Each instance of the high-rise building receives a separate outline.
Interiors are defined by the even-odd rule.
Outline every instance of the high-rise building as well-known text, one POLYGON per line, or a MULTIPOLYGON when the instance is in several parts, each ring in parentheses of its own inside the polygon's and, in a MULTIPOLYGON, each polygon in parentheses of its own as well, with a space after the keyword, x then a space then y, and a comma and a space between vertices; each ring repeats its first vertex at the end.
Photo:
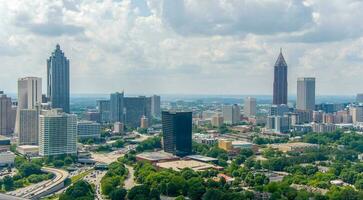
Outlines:
POLYGON ((160 117, 161 114, 160 103, 161 105, 160 96, 156 95, 153 95, 151 98, 151 112, 152 116, 157 118, 160 117))
POLYGON ((140 96, 138 97, 125 97, 124 100, 124 107, 125 115, 124 113, 125 119, 125 125, 131 127, 140 127, 140 120, 144 115, 148 120, 148 124, 150 124, 151 120, 151 97, 140 96))
POLYGON ((356 102, 359 103, 363 103, 363 93, 358 93, 356 97, 356 102))
POLYGON ((282 53, 282 51, 280 51, 280 53, 274 67, 274 74, 273 93, 273 104, 278 105, 283 104, 287 104, 287 98, 288 88, 287 75, 288 67, 282 53))
POLYGON ((81 139, 88 139, 92 138, 96 139, 100 138, 101 130, 101 126, 99 123, 91 121, 81 121, 77 123, 78 138, 81 139))
POLYGON ((111 122, 124 122, 124 95, 123 91, 122 93, 117 92, 110 95, 110 116, 111 122))
POLYGON ((41 78, 35 77, 26 77, 18 79, 18 102, 16 118, 15 131, 19 138, 19 144, 24 145, 36 145, 38 141, 38 126, 39 122, 38 118, 39 112, 39 107, 42 102, 42 82, 41 78))
POLYGON ((232 104, 234 105, 223 105, 222 110, 223 117, 226 124, 236 124, 240 122, 240 109, 238 105, 236 104, 232 104))
POLYGON ((289 112, 290 111, 289 107, 285 104, 281 104, 277 105, 271 105, 269 112, 269 115, 274 116, 282 116, 289 112))
POLYGON ((248 117, 256 116, 256 98, 248 97, 246 97, 244 101, 244 115, 248 117))
POLYGON ((98 111, 100 114, 100 120, 103 124, 104 123, 110 122, 110 100, 98 100, 97 103, 97 107, 98 111))
POLYGON ((352 123, 363 122, 363 106, 353 106, 355 107, 350 107, 349 112, 352 117, 352 123))
POLYGON ((47 61, 47 93, 49 100, 51 103, 52 108, 61 108, 64 112, 69 113, 70 111, 70 80, 69 61, 60 48, 58 43, 55 50, 47 61))
POLYGON ((124 134, 124 124, 120 122, 115 122, 114 124, 114 128, 113 133, 118 134, 124 134))
POLYGON ((39 110, 38 108, 36 109, 21 109, 19 115, 19 144, 22 145, 37 145, 38 143, 38 136, 39 116, 39 110))
POLYGON ((0 91, 0 135, 8 135, 12 133, 13 127, 11 127, 11 121, 12 105, 11 98, 4 94, 3 91, 0 91))
POLYGON ((221 114, 216 114, 216 115, 212 117, 211 124, 211 125, 215 127, 219 127, 223 125, 224 124, 224 120, 223 116, 219 115, 221 114))
POLYGON ((39 117, 39 155, 44 156, 48 156, 68 154, 77 154, 77 115, 69 114, 62 112, 58 109, 53 109, 48 111, 43 111, 39 117))
POLYGON ((140 128, 148 128, 148 117, 147 119, 144 115, 140 120, 141 120, 140 124, 140 128))
POLYGON ((184 156, 188 155, 192 153, 192 112, 176 112, 162 111, 162 118, 163 140, 163 147, 165 152, 171 153, 178 156, 184 156))
POLYGON ((309 77, 301 77, 303 78, 298 78, 297 83, 297 103, 296 108, 300 110, 314 110, 315 108, 315 78, 309 77))

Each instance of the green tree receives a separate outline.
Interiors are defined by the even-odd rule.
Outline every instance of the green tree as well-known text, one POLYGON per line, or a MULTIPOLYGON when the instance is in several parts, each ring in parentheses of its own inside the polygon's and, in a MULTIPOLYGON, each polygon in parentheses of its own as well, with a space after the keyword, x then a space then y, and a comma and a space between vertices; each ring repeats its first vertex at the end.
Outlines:
POLYGON ((203 179, 194 177, 187 181, 188 193, 188 197, 192 200, 197 200, 201 199, 203 195, 205 192, 205 188, 203 184, 203 179))
POLYGON ((12 178, 9 176, 5 176, 3 179, 4 188, 7 192, 8 191, 12 190, 14 186, 14 182, 12 178))
POLYGON ((127 196, 127 191, 125 189, 121 188, 117 188, 111 191, 113 192, 110 192, 109 197, 112 200, 125 200, 126 194, 127 196))

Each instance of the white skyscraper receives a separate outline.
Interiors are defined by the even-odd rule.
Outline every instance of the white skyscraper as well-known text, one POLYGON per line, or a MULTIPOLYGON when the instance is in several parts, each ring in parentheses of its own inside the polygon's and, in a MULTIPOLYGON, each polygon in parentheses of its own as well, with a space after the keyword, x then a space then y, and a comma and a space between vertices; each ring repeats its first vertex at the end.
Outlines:
POLYGON ((42 156, 47 156, 67 154, 77 154, 77 145, 76 147, 77 139, 77 116, 72 114, 67 114, 55 109, 52 110, 46 111, 39 116, 39 154, 42 156))
POLYGON ((297 83, 297 103, 296 108, 299 110, 314 110, 315 108, 315 78, 308 77, 304 77, 302 78, 298 78, 297 83))
POLYGON ((19 137, 19 144, 37 144, 38 138, 38 110, 37 106, 41 105, 42 99, 42 83, 41 78, 35 77, 27 77, 18 79, 18 103, 16 121, 15 128, 15 132, 19 137))
POLYGON ((246 97, 244 103, 244 115, 249 117, 254 116, 256 116, 256 98, 248 97, 246 97))
POLYGON ((223 119, 224 117, 224 122, 228 124, 236 124, 240 122, 240 109, 238 105, 236 104, 232 104, 234 105, 223 105, 222 109, 223 119))

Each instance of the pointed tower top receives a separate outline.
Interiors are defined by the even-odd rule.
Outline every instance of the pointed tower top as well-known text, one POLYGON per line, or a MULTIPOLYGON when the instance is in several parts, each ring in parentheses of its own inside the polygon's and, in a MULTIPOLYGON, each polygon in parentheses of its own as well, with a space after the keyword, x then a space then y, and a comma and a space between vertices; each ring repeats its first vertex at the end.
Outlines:
POLYGON ((60 45, 58 43, 56 46, 57 51, 58 50, 60 50, 60 45))
POLYGON ((282 48, 280 48, 280 53, 276 61, 275 66, 287 66, 286 62, 282 53, 282 48))

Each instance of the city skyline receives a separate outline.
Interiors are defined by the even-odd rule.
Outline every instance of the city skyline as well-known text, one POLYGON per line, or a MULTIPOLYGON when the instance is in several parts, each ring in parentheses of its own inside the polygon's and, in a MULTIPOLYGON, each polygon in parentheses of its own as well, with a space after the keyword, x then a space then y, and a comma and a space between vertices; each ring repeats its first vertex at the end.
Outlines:
POLYGON ((182 1, 125 1, 119 2, 62 2, 58 3, 46 2, 40 3, 35 0, 32 4, 24 1, 20 7, 15 2, 7 2, 1 5, 0 10, 8 19, 0 23, 4 31, 0 38, 2 66, 3 70, 11 72, 1 79, 2 90, 11 93, 16 92, 16 81, 12 77, 38 76, 42 78, 45 86, 46 77, 45 60, 56 44, 60 44, 72 63, 71 72, 71 83, 72 93, 109 93, 123 89, 131 93, 192 94, 271 94, 273 64, 279 48, 283 48, 285 57, 289 64, 289 93, 293 94, 296 87, 296 77, 311 76, 317 77, 317 94, 338 94, 351 95, 362 92, 358 86, 363 83, 359 76, 363 71, 361 64, 362 28, 355 19, 359 19, 363 3, 358 2, 348 7, 337 1, 328 2, 320 1, 263 1, 259 4, 252 2, 246 2, 246 6, 254 7, 255 13, 247 12, 239 1, 224 3, 217 1, 213 4, 206 4, 202 2, 182 1), (263 20, 260 25, 265 28, 261 31, 250 23, 254 18, 263 20), (342 29, 347 23, 358 28, 352 30, 342 29), (278 20, 268 16, 272 13, 282 16, 278 20), (87 8, 102 8, 91 13, 87 8), (98 24, 103 24, 105 28, 99 29, 98 24), (234 84, 228 84, 228 80, 234 80, 234 84), (195 19, 190 23, 189 15, 195 19), (352 14, 340 19, 346 13, 352 14), (109 15, 105 15, 105 10, 109 10, 109 15), (201 9, 206 15, 202 16, 201 9), (296 19, 291 21, 285 19, 296 19))

